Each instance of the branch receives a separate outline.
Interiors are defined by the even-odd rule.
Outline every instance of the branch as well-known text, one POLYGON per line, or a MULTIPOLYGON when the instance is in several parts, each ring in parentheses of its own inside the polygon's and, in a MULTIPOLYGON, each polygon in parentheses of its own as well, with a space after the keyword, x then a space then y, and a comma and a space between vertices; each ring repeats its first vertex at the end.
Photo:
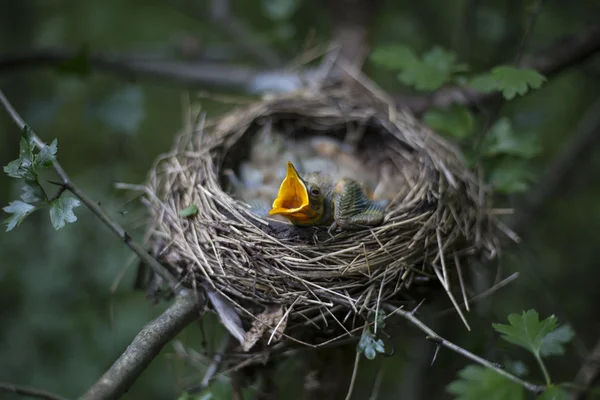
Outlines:
MULTIPOLYGON (((547 77, 553 76, 585 61, 600 51, 600 25, 592 25, 569 37, 563 39, 544 50, 534 55, 524 56, 520 67, 534 69, 547 77)), ((460 104, 472 107, 491 102, 501 97, 498 92, 486 93, 480 93, 470 89, 452 86, 441 89, 431 95, 417 96, 396 96, 397 103, 412 110, 415 114, 420 115, 431 107, 445 108, 452 104, 460 104)))
MULTIPOLYGON (((109 229, 129 246, 131 250, 139 256, 142 261, 150 267, 173 288, 177 287, 179 282, 167 271, 165 267, 161 264, 145 250, 142 246, 132 239, 126 231, 117 222, 113 220, 103 208, 98 203, 94 201, 84 192, 75 185, 59 163, 55 160, 53 164, 54 169, 61 180, 64 187, 68 190, 90 209, 109 229)), ((26 123, 13 107, 0 89, 0 102, 21 131, 26 127, 26 123)), ((46 146, 36 134, 32 132, 33 138, 36 145, 40 150, 46 146)))
POLYGON ((527 390, 537 394, 543 393, 546 387, 528 382, 510 373, 496 365, 443 338, 413 315, 419 307, 418 305, 413 311, 408 312, 389 304, 382 304, 382 307, 388 310, 392 314, 398 314, 407 320, 412 324, 428 335, 426 339, 434 342, 439 346, 445 347, 485 367, 494 371, 508 379, 520 385, 527 390))
POLYGON ((0 54, 0 73, 5 73, 16 70, 20 71, 26 68, 59 67, 67 62, 83 55, 85 59, 85 66, 91 70, 101 71, 113 74, 128 80, 146 79, 178 84, 187 88, 221 88, 233 90, 242 90, 249 93, 262 93, 268 91, 292 91, 301 87, 303 80, 308 79, 312 73, 312 69, 296 72, 281 69, 261 70, 253 68, 228 64, 197 61, 180 61, 139 56, 134 58, 121 56, 117 54, 93 52, 85 54, 71 49, 61 48, 42 48, 10 53, 0 54))
POLYGON ((84 400, 113 399, 118 398, 127 391, 140 375, 168 342, 172 339, 199 315, 199 308, 194 294, 186 293, 178 297, 175 303, 156 319, 145 326, 136 336, 132 342, 123 353, 98 381, 80 398, 84 400))
POLYGON ((23 386, 19 386, 8 383, 0 383, 0 392, 6 392, 24 396, 37 398, 49 400, 67 400, 66 398, 44 391, 31 388, 23 386))
POLYGON ((574 390, 571 395, 570 400, 578 400, 582 399, 587 389, 594 384, 594 382, 600 378, 600 339, 598 341, 584 362, 577 374, 575 379, 574 384, 577 389, 574 390))

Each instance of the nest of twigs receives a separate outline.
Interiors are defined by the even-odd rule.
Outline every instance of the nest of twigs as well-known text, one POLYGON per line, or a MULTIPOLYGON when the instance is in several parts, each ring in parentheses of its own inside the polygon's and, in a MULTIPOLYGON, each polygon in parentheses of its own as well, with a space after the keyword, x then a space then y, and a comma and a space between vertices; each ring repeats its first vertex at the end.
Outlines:
POLYGON ((495 240, 478 185, 455 148, 406 112, 396 110, 390 103, 371 93, 343 88, 337 88, 313 93, 302 92, 260 100, 212 120, 200 120, 178 136, 171 152, 159 159, 149 178, 148 201, 152 215, 150 235, 154 253, 187 287, 206 291, 225 325, 248 351, 285 338, 289 341, 315 346, 360 332, 384 304, 398 305, 407 300, 418 301, 433 290, 445 289, 450 298, 462 300, 456 267, 468 256, 494 256, 495 240), (234 198, 226 189, 223 170, 236 168, 248 155, 251 139, 267 118, 276 126, 296 137, 311 135, 329 135, 356 143, 357 155, 368 169, 386 164, 391 170, 396 194, 387 209, 383 224, 374 227, 329 233, 326 228, 299 228, 284 222, 257 217, 244 202, 234 198), (179 213, 194 204, 198 212, 185 218, 179 213))

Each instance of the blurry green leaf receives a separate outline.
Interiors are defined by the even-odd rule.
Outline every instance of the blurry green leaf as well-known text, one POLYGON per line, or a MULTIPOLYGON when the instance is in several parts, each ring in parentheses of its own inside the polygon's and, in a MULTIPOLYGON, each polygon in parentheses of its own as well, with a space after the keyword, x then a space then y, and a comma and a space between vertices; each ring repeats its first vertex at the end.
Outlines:
POLYGON ((542 356, 557 355, 563 355, 565 352, 564 345, 572 340, 574 333, 570 326, 564 325, 557 328, 553 331, 547 334, 544 340, 540 353, 542 356))
POLYGON ((540 400, 569 400, 569 395, 567 391, 561 388, 554 385, 550 385, 538 398, 540 400))
POLYGON ((512 361, 508 360, 510 361, 504 362, 506 370, 516 375, 521 377, 526 376, 529 372, 527 365, 521 361, 517 360, 518 361, 512 361))
POLYGON ((299 0, 262 0, 262 5, 268 16, 273 20, 285 20, 290 19, 299 6, 299 0))
POLYGON ((33 137, 33 131, 27 126, 25 126, 20 140, 20 153, 19 157, 21 164, 21 168, 29 168, 33 163, 33 152, 35 148, 35 143, 33 137))
POLYGON ((540 322, 538 313, 534 310, 523 311, 522 315, 516 314, 510 314, 508 317, 509 324, 493 323, 494 329, 503 335, 502 338, 507 341, 522 347, 533 353, 534 355, 538 356, 548 334, 557 329, 557 318, 553 315, 540 322))
POLYGON ((128 133, 132 133, 136 131, 144 117, 144 101, 143 94, 140 88, 136 86, 129 86, 115 93, 99 105, 96 114, 101 121, 117 131, 128 133))
POLYGON ((416 54, 409 47, 401 45, 392 45, 388 46, 377 47, 371 54, 370 57, 372 61, 382 67, 396 71, 409 68, 413 65, 420 62, 416 54))
POLYGON ((378 329, 382 329, 386 327, 385 320, 386 314, 385 310, 379 309, 377 313, 371 311, 368 315, 369 322, 374 322, 378 329))
POLYGON ((363 332, 360 340, 358 344, 358 351, 364 354, 367 359, 372 360, 375 358, 377 353, 385 353, 385 347, 383 342, 380 338, 376 340, 373 334, 369 328, 366 328, 363 332))
POLYGON ((10 231, 22 223, 25 218, 35 210, 35 206, 32 205, 19 200, 8 203, 10 205, 3 208, 6 213, 13 214, 5 220, 7 227, 6 232, 10 231))
POLYGON ((404 67, 399 75, 399 80, 408 85, 414 86, 417 90, 426 91, 434 90, 451 80, 454 73, 466 70, 466 67, 462 64, 456 64, 456 55, 452 52, 436 46, 424 54, 422 61, 414 62, 409 64, 404 67))
POLYGON ((187 207, 179 212, 179 215, 183 217, 191 217, 197 215, 198 211, 198 209, 196 205, 195 204, 191 204, 191 205, 187 207))
POLYGON ((77 53, 75 56, 69 59, 58 65, 57 71, 61 73, 83 76, 90 74, 89 55, 89 47, 85 44, 77 53))
POLYGON ((51 144, 43 147, 40 151, 34 158, 34 164, 36 168, 48 168, 53 166, 55 160, 55 156, 57 152, 57 139, 54 139, 51 144))
POLYGON ((489 92, 497 90, 501 91, 505 99, 509 100, 513 99, 516 95, 524 95, 531 88, 537 89, 542 85, 546 78, 533 69, 526 69, 509 66, 497 66, 488 73, 477 76, 471 80, 470 85, 475 89, 482 92, 489 92))
POLYGON ((20 169, 21 163, 20 159, 17 159, 10 162, 5 166, 3 168, 4 172, 10 177, 15 178, 23 178, 24 170, 20 169))
POLYGON ((487 135, 482 152, 484 156, 489 157, 504 154, 525 158, 532 158, 538 154, 541 150, 537 142, 537 137, 531 134, 518 134, 514 132, 511 122, 508 118, 504 117, 498 120, 490 129, 487 135))
POLYGON ((42 188, 36 183, 25 183, 21 189, 21 198, 24 202, 29 203, 34 203, 42 201, 46 199, 46 195, 42 188))
POLYGON ((455 395, 455 399, 462 400, 521 400, 525 398, 523 388, 519 385, 511 381, 494 371, 477 365, 470 365, 462 369, 458 374, 460 378, 452 382, 446 388, 447 392, 455 395))
POLYGON ((52 224, 54 229, 58 230, 65 226, 65 223, 74 223, 77 219, 73 211, 74 208, 80 206, 80 200, 70 197, 60 197, 51 203, 50 210, 50 216, 52 224))
POLYGON ((459 105, 453 105, 447 109, 431 109, 424 114, 423 121, 433 129, 440 133, 447 133, 456 138, 465 138, 471 135, 474 129, 474 119, 472 114, 466 107, 459 105))
POLYGON ((498 193, 509 194, 520 193, 525 191, 529 188, 529 184, 534 181, 535 175, 528 169, 528 165, 522 162, 510 158, 506 158, 496 165, 491 169, 488 180, 494 187, 494 191, 498 193))

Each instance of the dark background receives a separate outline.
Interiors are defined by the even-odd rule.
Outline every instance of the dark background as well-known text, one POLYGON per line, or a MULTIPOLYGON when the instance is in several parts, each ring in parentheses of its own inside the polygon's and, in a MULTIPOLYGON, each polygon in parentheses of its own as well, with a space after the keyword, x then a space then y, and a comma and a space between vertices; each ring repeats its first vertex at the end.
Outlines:
MULTIPOLYGON (((115 181, 141 183, 157 154, 168 150, 183 121, 183 108, 196 95, 185 82, 121 68, 112 69, 74 57, 78 52, 158 64, 172 73, 181 62, 205 78, 194 88, 210 91, 201 104, 210 118, 232 106, 214 101, 214 94, 245 95, 256 71, 266 71, 286 64, 317 44, 323 45, 345 29, 344 21, 365 25, 370 35, 352 37, 372 49, 387 44, 406 44, 421 53, 436 44, 452 50, 476 72, 513 59, 528 24, 532 1, 374 1, 356 16, 343 1, 256 0, 232 1, 224 19, 220 17, 225 1, 93 0, 84 1, 3 1, 0 16, 0 87, 25 119, 46 142, 58 137, 58 158, 73 179, 137 237, 142 238, 145 215, 131 193, 114 189, 115 181)), ((131 291, 135 271, 132 253, 83 207, 76 210, 80 221, 54 232, 46 213, 36 213, 12 233, 0 232, 0 380, 37 387, 72 397, 86 390, 116 358, 145 323, 162 311, 166 305, 152 305, 142 293, 131 291)), ((479 354, 502 363, 507 355, 530 365, 530 380, 542 381, 530 354, 504 346, 493 332, 489 322, 505 322, 508 314, 535 307, 544 318, 554 312, 562 323, 571 324, 577 335, 566 356, 548 361, 554 381, 572 381, 585 356, 600 336, 599 306, 600 152, 591 144, 585 153, 567 166, 566 177, 523 228, 523 243, 508 248, 500 263, 477 267, 493 279, 499 267, 502 278, 517 270, 521 277, 481 304, 469 316, 474 331, 467 333, 455 314, 424 320, 442 335, 479 354)), ((539 136, 543 152, 530 169, 539 178, 577 136, 584 116, 600 114, 600 59, 594 57, 552 76, 542 88, 506 105, 500 113, 509 117, 521 132, 539 136)), ((361 362, 354 398, 368 398, 378 374, 382 377, 378 398, 432 399, 444 397, 444 388, 466 362, 458 355, 442 350, 434 366, 429 366, 435 347, 407 324, 397 340, 395 357, 361 362)), ((562 37, 576 32, 600 15, 600 1, 545 1, 526 45, 527 54, 546 48, 562 37)), ((124 398, 175 398, 183 389, 201 380, 203 372, 174 354, 169 344, 124 398)), ((5 113, 0 111, 0 164, 5 165, 18 155, 19 131, 5 113)), ((363 70, 389 93, 408 93, 391 73, 366 60, 363 70)), ((19 183, 0 173, 0 205, 19 197, 19 183)), ((278 372, 283 392, 299 382, 292 364, 278 372)), ((178 338, 200 351, 199 329, 194 324, 178 338)), ((221 330, 211 319, 205 325, 210 347, 221 330)), ((219 379, 214 398, 228 398, 227 379, 219 379)), ((519 206, 522 197, 511 197, 502 201, 519 206)), ((600 121, 591 118, 592 128, 600 135, 600 121)))

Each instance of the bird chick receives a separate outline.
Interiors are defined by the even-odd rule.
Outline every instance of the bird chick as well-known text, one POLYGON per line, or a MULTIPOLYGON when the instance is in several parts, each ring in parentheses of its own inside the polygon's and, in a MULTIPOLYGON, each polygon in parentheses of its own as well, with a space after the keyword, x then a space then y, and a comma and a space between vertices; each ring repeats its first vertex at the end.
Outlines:
POLYGON ((317 172, 307 174, 304 178, 300 177, 292 163, 288 161, 286 176, 282 183, 269 215, 282 215, 295 225, 302 226, 337 226, 343 229, 357 229, 367 226, 380 225, 384 218, 387 201, 376 202, 368 198, 362 185, 353 179, 346 178, 335 180, 325 173, 317 172))

